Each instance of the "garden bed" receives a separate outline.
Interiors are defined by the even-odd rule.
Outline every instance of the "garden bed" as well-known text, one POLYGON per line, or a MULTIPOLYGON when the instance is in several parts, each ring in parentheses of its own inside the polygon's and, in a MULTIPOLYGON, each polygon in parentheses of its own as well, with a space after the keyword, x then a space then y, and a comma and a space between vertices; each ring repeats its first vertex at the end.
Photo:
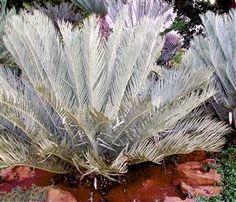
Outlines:
MULTIPOLYGON (((34 195, 38 191, 38 196, 36 195, 41 201, 45 201, 49 197, 53 198, 47 201, 51 201, 65 200, 73 202, 76 201, 82 202, 93 201, 117 201, 118 198, 121 201, 153 201, 157 200, 164 201, 176 201, 177 199, 171 197, 177 197, 183 200, 187 198, 185 197, 192 194, 198 196, 199 192, 203 191, 204 195, 204 189, 211 187, 211 190, 220 190, 220 187, 214 186, 220 179, 220 175, 214 170, 211 172, 204 170, 205 166, 214 163, 214 160, 208 158, 207 153, 198 151, 188 155, 181 155, 172 157, 164 164, 160 166, 148 163, 131 166, 128 173, 120 180, 120 184, 117 184, 112 187, 105 193, 96 191, 92 180, 87 179, 87 180, 80 181, 76 174, 63 176, 50 173, 38 170, 33 170, 24 167, 20 167, 6 170, 1 172, 3 180, 0 186, 0 191, 2 195, 2 202, 6 198, 15 197, 11 200, 19 201, 23 199, 26 201, 31 198, 30 191, 18 191, 18 196, 16 189, 28 190, 31 188, 34 195), (183 183, 187 186, 194 187, 195 192, 188 193, 189 190, 184 190, 183 183), (46 193, 41 191, 45 189, 49 190, 44 198, 39 196, 46 193), (40 189, 36 187, 32 189, 33 185, 39 186, 45 188, 40 189), (192 176, 187 176, 189 172, 192 176), (198 193, 196 190, 198 186, 198 193)), ((205 190, 205 196, 217 194, 218 193, 210 193, 205 190)))

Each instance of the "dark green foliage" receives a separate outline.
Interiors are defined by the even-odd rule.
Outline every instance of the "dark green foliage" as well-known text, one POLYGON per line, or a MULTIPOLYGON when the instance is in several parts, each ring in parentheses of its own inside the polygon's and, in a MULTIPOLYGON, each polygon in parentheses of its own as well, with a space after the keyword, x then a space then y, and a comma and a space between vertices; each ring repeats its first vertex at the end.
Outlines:
POLYGON ((221 196, 214 197, 210 199, 207 199, 203 197, 198 198, 197 201, 198 202, 232 202, 236 201, 236 148, 234 147, 235 148, 230 148, 222 152, 220 156, 217 159, 217 163, 218 164, 213 167, 216 168, 218 172, 222 174, 223 179, 221 183, 222 189, 223 187, 223 192, 221 196))
POLYGON ((223 151, 221 156, 218 160, 220 165, 221 166, 217 167, 218 171, 223 175, 223 179, 222 184, 224 192, 222 197, 223 201, 235 201, 236 199, 236 148, 230 148, 229 150, 223 151))
POLYGON ((176 20, 172 27, 173 29, 177 31, 183 36, 184 40, 184 47, 188 47, 190 43, 191 40, 195 34, 202 34, 203 29, 198 26, 202 24, 201 23, 200 14, 204 14, 205 13, 209 10, 214 10, 214 8, 210 3, 203 1, 195 2, 195 4, 193 0, 186 1, 178 0, 175 2, 175 6, 174 8, 177 14, 176 20))
MULTIPOLYGON (((172 30, 176 30, 177 31, 183 36, 184 40, 184 47, 189 47, 190 42, 194 35, 196 35, 203 34, 202 23, 200 16, 208 11, 212 11, 216 13, 224 13, 228 12, 230 8, 235 7, 235 5, 234 1, 230 0, 218 0, 214 5, 207 1, 199 0, 200 1, 188 0, 189 1, 183 0, 176 0, 174 6, 174 10, 176 11, 177 15, 176 19, 171 28, 172 30)), ((166 1, 172 2, 172 0, 168 0, 166 1)))
POLYGON ((199 197, 196 201, 197 202, 223 202, 222 199, 222 197, 220 196, 216 196, 218 197, 209 198, 211 199, 203 197, 199 197))
POLYGON ((25 6, 31 6, 35 4, 39 4, 42 5, 47 3, 51 3, 51 4, 55 5, 65 2, 72 2, 69 0, 8 0, 7 6, 8 8, 12 8, 14 7, 18 10, 24 7, 25 6))

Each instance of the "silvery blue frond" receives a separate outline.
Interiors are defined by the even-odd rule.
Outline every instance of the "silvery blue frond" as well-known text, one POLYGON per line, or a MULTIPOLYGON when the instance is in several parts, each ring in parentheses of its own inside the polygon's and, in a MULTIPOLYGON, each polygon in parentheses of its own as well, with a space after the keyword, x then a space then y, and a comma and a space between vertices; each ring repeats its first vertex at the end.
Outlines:
POLYGON ((235 109, 236 105, 236 64, 235 60, 236 54, 235 50, 236 42, 236 30, 234 29, 236 25, 236 14, 235 10, 231 10, 229 15, 217 15, 212 12, 209 12, 201 16, 206 33, 206 37, 199 36, 195 38, 191 44, 190 49, 187 54, 182 64, 188 68, 199 69, 212 69, 214 72, 214 76, 216 84, 219 93, 215 96, 215 101, 214 105, 217 112, 218 112, 222 119, 227 119, 229 116, 225 116, 226 112, 235 109))
POLYGON ((211 79, 213 72, 209 70, 201 71, 173 70, 163 70, 161 77, 150 90, 148 96, 139 97, 139 93, 144 89, 150 71, 154 69, 157 58, 160 54, 165 40, 160 34, 168 17, 168 12, 156 17, 145 16, 134 26, 127 26, 127 20, 129 15, 129 9, 125 6, 117 16, 114 24, 112 33, 105 39, 101 36, 98 16, 91 15, 83 21, 83 25, 81 29, 68 22, 62 21, 58 23, 56 28, 53 21, 45 14, 37 10, 31 13, 24 11, 7 19, 4 32, 4 45, 11 54, 15 62, 22 70, 22 77, 20 81, 13 73, 6 68, 0 68, 0 168, 17 165, 25 165, 58 173, 65 173, 78 170, 83 171, 84 175, 95 174, 114 180, 116 176, 126 173, 130 164, 150 161, 159 164, 165 156, 187 153, 197 149, 202 149, 208 151, 217 151, 225 144, 224 135, 230 132, 229 127, 223 122, 219 121, 199 108, 204 103, 215 95, 215 89, 211 79))

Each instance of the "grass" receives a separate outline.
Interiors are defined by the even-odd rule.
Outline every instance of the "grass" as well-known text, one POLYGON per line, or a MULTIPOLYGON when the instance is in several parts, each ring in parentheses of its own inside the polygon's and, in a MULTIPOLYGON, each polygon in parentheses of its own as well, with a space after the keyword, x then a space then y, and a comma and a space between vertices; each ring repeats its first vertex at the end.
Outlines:
POLYGON ((209 199, 202 197, 197 198, 196 202, 236 202, 236 147, 235 147, 224 150, 217 158, 217 164, 213 166, 218 172, 222 174, 222 181, 220 185, 223 189, 223 193, 219 196, 215 197, 209 199))

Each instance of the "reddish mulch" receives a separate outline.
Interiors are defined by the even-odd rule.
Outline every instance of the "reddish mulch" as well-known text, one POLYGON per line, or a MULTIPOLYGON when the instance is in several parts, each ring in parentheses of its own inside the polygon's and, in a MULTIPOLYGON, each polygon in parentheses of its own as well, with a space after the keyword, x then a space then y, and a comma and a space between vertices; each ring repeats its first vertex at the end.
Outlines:
MULTIPOLYGON (((167 163, 166 167, 150 164, 150 163, 131 166, 128 173, 125 176, 125 182, 112 188, 108 193, 102 196, 91 188, 90 189, 86 183, 81 184, 78 188, 70 188, 64 183, 57 185, 61 189, 69 191, 73 195, 75 196, 78 202, 86 202, 90 200, 100 202, 100 201, 117 202, 115 201, 124 202, 134 201, 147 202, 157 200, 157 199, 163 201, 166 196, 170 197, 173 196, 179 197, 185 200, 185 196, 181 193, 180 189, 173 185, 173 181, 177 178, 176 166, 173 162, 171 163, 167 163)), ((47 186, 58 177, 54 174, 38 170, 35 170, 35 176, 25 179, 15 180, 7 182, 3 182, 0 186, 0 193, 8 192, 17 187, 26 188, 24 189, 30 188, 34 184, 40 186, 47 186)), ((204 152, 198 151, 187 155, 179 155, 177 159, 178 163, 193 161, 203 161, 207 159, 207 154, 204 152)))

